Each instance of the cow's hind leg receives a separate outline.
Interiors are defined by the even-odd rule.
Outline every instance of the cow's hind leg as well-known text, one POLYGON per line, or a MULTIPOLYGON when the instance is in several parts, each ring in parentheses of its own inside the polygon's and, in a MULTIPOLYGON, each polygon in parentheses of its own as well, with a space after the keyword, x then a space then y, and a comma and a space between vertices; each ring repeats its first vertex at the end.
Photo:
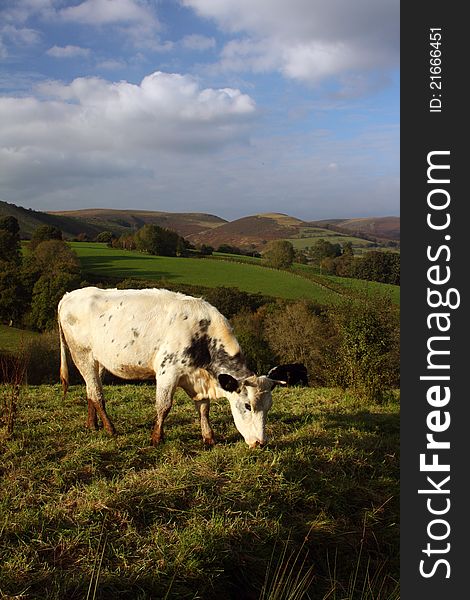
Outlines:
POLYGON ((200 416, 200 420, 202 436, 204 444, 211 446, 215 444, 214 434, 210 424, 209 419, 210 402, 207 398, 202 400, 196 400, 195 403, 196 409, 200 416))
POLYGON ((75 363, 85 381, 87 394, 88 406, 87 428, 97 429, 97 415, 99 416, 107 433, 111 435, 115 435, 115 429, 113 424, 106 412, 103 390, 100 375, 100 364, 89 354, 84 355, 75 353, 73 357, 75 363))
POLYGON ((152 445, 156 445, 164 440, 163 424, 172 406, 173 396, 176 386, 176 382, 174 379, 159 377, 157 375, 156 404, 156 418, 152 435, 151 440, 152 445))
POLYGON ((90 398, 87 398, 88 406, 88 415, 86 424, 87 428, 94 430, 98 430, 98 425, 97 412, 95 406, 93 402, 90 398))

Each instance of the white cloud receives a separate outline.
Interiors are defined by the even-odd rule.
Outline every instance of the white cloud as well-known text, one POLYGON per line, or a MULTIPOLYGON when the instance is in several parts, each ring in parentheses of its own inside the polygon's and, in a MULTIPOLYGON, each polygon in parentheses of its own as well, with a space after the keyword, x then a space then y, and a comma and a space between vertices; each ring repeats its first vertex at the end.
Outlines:
POLYGON ((115 24, 132 22, 137 23, 146 23, 150 20, 156 22, 154 15, 146 4, 135 0, 87 0, 77 5, 64 8, 60 10, 58 14, 66 21, 95 25, 115 24))
POLYGON ((216 43, 214 38, 197 34, 192 34, 184 37, 181 42, 183 46, 188 49, 202 51, 210 49, 215 47, 216 43))
POLYGON ((398 66, 399 32, 399 2, 395 0, 353 0, 332 0, 326 3, 319 0, 224 0, 180 0, 184 5, 192 8, 201 16, 213 20, 228 33, 244 35, 243 39, 234 39, 227 44, 221 54, 220 69, 261 71, 266 70, 279 70, 285 77, 312 84, 329 77, 338 77, 365 72, 374 78, 378 70, 386 70, 398 66))
POLYGON ((2 127, 0 134, 0 197, 11 198, 30 189, 36 189, 36 195, 80 183, 86 187, 99 179, 105 186, 108 180, 123 176, 155 177, 164 163, 173 160, 182 164, 194 157, 213 154, 234 143, 247 143, 253 118, 256 113, 255 103, 250 97, 233 88, 215 89, 201 87, 196 79, 187 75, 156 72, 144 78, 139 86, 125 81, 112 82, 96 77, 78 78, 67 85, 54 80, 37 85, 38 97, 0 97, 0 120, 2 127))
POLYGON ((86 57, 90 55, 90 49, 72 45, 68 45, 63 47, 57 46, 55 45, 47 50, 46 53, 48 55, 55 58, 65 58, 86 57))

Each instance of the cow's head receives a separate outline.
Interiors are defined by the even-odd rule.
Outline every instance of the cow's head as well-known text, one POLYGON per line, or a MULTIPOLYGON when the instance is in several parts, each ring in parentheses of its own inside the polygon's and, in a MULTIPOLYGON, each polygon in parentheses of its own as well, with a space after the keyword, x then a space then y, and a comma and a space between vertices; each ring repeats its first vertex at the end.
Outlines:
POLYGON ((238 380, 227 374, 221 374, 218 378, 219 383, 230 403, 232 413, 236 427, 251 448, 264 445, 267 441, 265 430, 267 413, 272 405, 272 397, 271 392, 275 385, 284 383, 265 376, 258 377, 254 375, 244 379, 238 380))

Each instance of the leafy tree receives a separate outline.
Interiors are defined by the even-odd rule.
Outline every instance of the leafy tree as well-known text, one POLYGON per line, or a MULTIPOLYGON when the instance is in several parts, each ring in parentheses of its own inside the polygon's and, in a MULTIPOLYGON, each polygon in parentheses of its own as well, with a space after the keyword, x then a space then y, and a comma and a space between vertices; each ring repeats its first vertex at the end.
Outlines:
POLYGON ((286 240, 274 240, 269 243, 263 254, 263 258, 269 266, 280 269, 283 268, 289 268, 293 263, 295 255, 294 245, 286 240))
POLYGON ((62 231, 58 228, 51 225, 41 225, 35 229, 32 235, 29 246, 29 250, 33 250, 42 242, 48 240, 63 240, 62 231))
POLYGON ((330 355, 332 361, 330 371, 335 382, 343 387, 352 389, 359 396, 369 401, 381 402, 385 399, 388 388, 399 385, 399 313, 388 297, 376 295, 366 298, 360 303, 349 301, 330 310, 330 317, 336 329, 339 340, 335 353, 330 355))
POLYGON ((344 243, 342 249, 342 255, 345 256, 350 256, 352 257, 354 255, 352 243, 351 241, 348 241, 344 243))
POLYGON ((8 216, 0 219, 0 267, 3 262, 3 268, 7 268, 7 264, 19 266, 21 262, 21 249, 19 231, 19 225, 17 219, 11 216, 8 216))
POLYGON ((205 256, 209 256, 213 254, 214 249, 212 246, 204 244, 202 244, 199 249, 201 255, 205 256))
POLYGON ((166 229, 165 229, 153 224, 145 224, 134 236, 136 246, 139 251, 146 252, 153 255, 168 256, 176 256, 178 245, 179 236, 176 232, 166 229))
POLYGON ((31 311, 31 322, 34 327, 41 331, 49 329, 55 325, 57 317, 57 304, 65 293, 78 287, 80 283, 80 275, 67 272, 59 272, 57 273, 48 273, 40 276, 36 282, 33 289, 31 311))
POLYGON ((27 262, 28 269, 40 276, 46 274, 53 274, 59 272, 66 272, 76 274, 80 274, 80 264, 76 255, 70 247, 61 240, 51 239, 42 242, 36 246, 34 250, 30 255, 27 262))
POLYGON ((334 244, 320 237, 311 247, 309 252, 310 256, 316 264, 320 264, 324 258, 333 258, 337 257, 341 255, 341 248, 340 244, 334 244))
POLYGON ((95 238, 96 242, 107 243, 107 244, 111 243, 115 236, 114 235, 111 231, 102 231, 95 238))
POLYGON ((400 255, 396 253, 376 251, 369 251, 361 259, 356 262, 355 275, 358 278, 373 281, 398 285, 400 284, 400 255))
POLYGON ((266 374, 277 362, 275 355, 269 346, 264 336, 263 327, 263 317, 261 312, 252 313, 252 312, 243 311, 233 317, 232 321, 235 334, 245 357, 249 368, 257 374, 266 374))
POLYGON ((21 277, 21 274, 13 263, 9 263, 4 266, 4 268, 0 268, 0 321, 7 323, 20 321, 27 307, 27 293, 21 277))

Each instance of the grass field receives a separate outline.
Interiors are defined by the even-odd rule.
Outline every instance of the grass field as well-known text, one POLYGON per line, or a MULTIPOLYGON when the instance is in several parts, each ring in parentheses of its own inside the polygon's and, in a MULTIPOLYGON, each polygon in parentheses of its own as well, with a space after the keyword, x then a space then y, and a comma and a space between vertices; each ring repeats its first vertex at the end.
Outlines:
POLYGON ((31 331, 8 326, 0 324, 0 350, 9 351, 15 351, 23 345, 27 344, 30 339, 38 335, 37 333, 31 331))
POLYGON ((250 450, 235 429, 226 400, 213 402, 212 423, 219 443, 211 450, 203 449, 192 403, 180 392, 167 421, 167 441, 156 449, 148 446, 153 416, 154 386, 107 386, 108 411, 118 430, 116 438, 85 430, 86 409, 83 386, 73 386, 64 402, 58 385, 25 388, 20 399, 13 436, 0 435, 2 456, 0 488, 0 597, 34 600, 118 599, 207 599, 260 600, 303 597, 288 595, 289 583, 304 576, 311 600, 386 600, 397 599, 398 555, 399 401, 379 406, 364 406, 334 389, 276 389, 267 429, 272 441, 262 450, 250 450))
POLYGON ((203 259, 158 257, 130 251, 108 248, 105 244, 93 243, 72 243, 71 246, 79 257, 84 271, 99 275, 127 278, 133 277, 154 280, 163 280, 175 283, 198 285, 209 287, 225 286, 239 288, 240 290, 288 299, 307 298, 327 304, 337 301, 340 296, 334 292, 288 272, 264 268, 256 265, 225 261, 214 261, 203 259))

